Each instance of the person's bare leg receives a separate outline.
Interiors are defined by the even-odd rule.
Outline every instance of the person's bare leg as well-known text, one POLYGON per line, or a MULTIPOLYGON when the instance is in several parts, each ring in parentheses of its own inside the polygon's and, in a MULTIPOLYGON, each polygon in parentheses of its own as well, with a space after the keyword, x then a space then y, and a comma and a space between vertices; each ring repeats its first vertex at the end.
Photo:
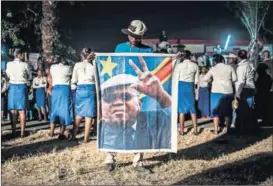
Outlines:
POLYGON ((46 109, 42 107, 41 106, 41 110, 44 118, 44 121, 47 121, 46 109))
POLYGON ((214 128, 214 134, 218 135, 219 119, 219 117, 215 117, 213 118, 214 128))
POLYGON ((50 134, 49 134, 52 138, 54 136, 55 124, 54 123, 50 123, 50 134))
POLYGON ((231 118, 229 117, 225 117, 225 121, 227 129, 227 133, 231 132, 230 131, 231 123, 231 118))
POLYGON ((78 132, 78 130, 82 117, 78 116, 76 116, 75 121, 73 128, 72 140, 75 140, 76 138, 76 136, 78 132))
POLYGON ((17 111, 15 110, 11 110, 10 113, 11 124, 12 132, 13 137, 15 137, 16 129, 16 125, 18 121, 17 116, 17 111))
POLYGON ((197 115, 195 114, 191 114, 192 122, 193 122, 194 132, 196 135, 198 132, 198 128, 197 119, 197 115))
POLYGON ((1 119, 3 122, 4 118, 4 111, 2 109, 1 114, 1 119))
POLYGON ((180 134, 183 135, 184 135, 184 128, 185 114, 180 114, 179 116, 179 120, 180 134))
POLYGON ((64 135, 66 127, 65 125, 61 125, 60 130, 60 135, 64 135))
POLYGON ((21 135, 21 137, 24 137, 25 136, 25 132, 26 120, 26 114, 25 110, 21 110, 19 111, 20 121, 21 135))
POLYGON ((87 143, 89 139, 91 126, 93 123, 94 118, 93 120, 93 118, 85 117, 85 130, 84 139, 84 143, 87 143))
POLYGON ((38 117, 39 121, 40 121, 42 117, 41 116, 41 112, 39 107, 35 106, 35 110, 36 109, 38 113, 38 117))

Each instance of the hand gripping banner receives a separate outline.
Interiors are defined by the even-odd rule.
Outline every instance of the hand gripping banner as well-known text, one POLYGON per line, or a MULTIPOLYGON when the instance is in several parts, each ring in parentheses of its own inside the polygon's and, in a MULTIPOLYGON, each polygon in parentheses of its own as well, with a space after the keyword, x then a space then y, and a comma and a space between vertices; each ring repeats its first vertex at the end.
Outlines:
POLYGON ((172 73, 174 65, 173 55, 159 54, 125 53, 97 53, 95 63, 97 73, 96 80, 97 84, 98 118, 97 126, 98 132, 98 147, 99 151, 117 152, 156 152, 160 151, 169 152, 177 152, 177 95, 172 95, 173 90, 172 73))

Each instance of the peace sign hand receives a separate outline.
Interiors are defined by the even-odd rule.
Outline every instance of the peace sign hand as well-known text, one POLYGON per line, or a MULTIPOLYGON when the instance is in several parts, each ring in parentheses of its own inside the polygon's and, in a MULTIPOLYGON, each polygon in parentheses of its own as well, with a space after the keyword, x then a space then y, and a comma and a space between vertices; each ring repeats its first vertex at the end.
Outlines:
POLYGON ((140 92, 156 99, 156 100, 160 99, 163 91, 164 91, 160 83, 159 79, 148 70, 145 60, 144 61, 143 57, 140 56, 138 57, 142 67, 143 71, 140 70, 130 58, 129 63, 131 67, 132 67, 137 74, 139 78, 140 81, 136 84, 132 86, 134 88, 140 92))

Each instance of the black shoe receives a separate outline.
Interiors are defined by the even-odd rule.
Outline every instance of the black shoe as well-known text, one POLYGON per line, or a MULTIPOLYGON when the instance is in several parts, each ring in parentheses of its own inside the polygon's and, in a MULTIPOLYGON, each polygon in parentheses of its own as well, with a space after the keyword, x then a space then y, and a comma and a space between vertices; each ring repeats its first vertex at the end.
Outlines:
POLYGON ((134 170, 141 174, 146 175, 153 173, 151 171, 151 170, 146 168, 142 166, 137 166, 133 168, 135 169, 134 170))
POLYGON ((196 137, 197 135, 198 137, 199 133, 194 131, 193 133, 196 137))
POLYGON ((66 140, 67 139, 65 135, 61 134, 58 136, 58 140, 66 140))
POLYGON ((110 172, 114 171, 115 167, 114 164, 111 163, 107 163, 105 166, 105 170, 109 172, 110 172))

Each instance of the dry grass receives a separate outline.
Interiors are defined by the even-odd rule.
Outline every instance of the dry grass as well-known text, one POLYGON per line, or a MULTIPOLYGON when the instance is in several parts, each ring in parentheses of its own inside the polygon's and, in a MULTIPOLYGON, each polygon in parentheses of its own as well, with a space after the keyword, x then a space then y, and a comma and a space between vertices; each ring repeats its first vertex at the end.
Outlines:
POLYGON ((217 138, 206 129, 198 136, 188 134, 178 139, 178 154, 157 153, 145 154, 145 165, 149 166, 152 170, 153 174, 146 176, 141 176, 135 173, 131 166, 132 154, 120 154, 117 158, 117 168, 114 172, 110 174, 103 169, 103 164, 105 153, 97 152, 96 147, 96 141, 94 140, 87 144, 78 145, 71 142, 60 142, 55 139, 47 138, 47 131, 40 131, 24 139, 19 139, 5 142, 2 151, 2 183, 6 185, 14 184, 27 185, 42 185, 40 184, 53 185, 59 184, 72 185, 78 184, 87 185, 138 185, 200 184, 257 184, 272 185, 273 177, 272 165, 273 161, 272 146, 272 129, 261 132, 259 137, 243 137, 229 136, 222 134, 217 138))

